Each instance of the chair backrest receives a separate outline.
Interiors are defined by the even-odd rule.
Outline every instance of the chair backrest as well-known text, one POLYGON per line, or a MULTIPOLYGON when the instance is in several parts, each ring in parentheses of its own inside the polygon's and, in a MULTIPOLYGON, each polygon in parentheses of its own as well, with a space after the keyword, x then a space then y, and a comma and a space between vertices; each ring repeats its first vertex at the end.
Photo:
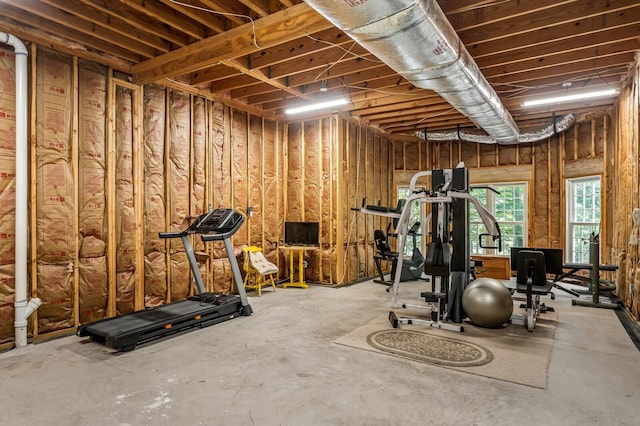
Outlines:
POLYGON ((543 287, 547 286, 546 274, 545 257, 543 252, 531 250, 519 250, 517 257, 517 284, 525 285, 531 282, 532 287, 543 287))
POLYGON ((374 238, 377 250, 379 254, 387 254, 392 251, 386 235, 383 231, 378 229, 374 231, 374 238))
POLYGON ((254 269, 251 264, 250 255, 252 253, 260 252, 263 250, 259 247, 255 246, 247 246, 243 247, 243 254, 244 260, 243 267, 245 272, 249 272, 253 269, 254 269))
POLYGON ((248 253, 249 260, 252 268, 254 269, 261 275, 277 273, 279 268, 274 264, 268 261, 265 257, 262 251, 253 251, 248 253))

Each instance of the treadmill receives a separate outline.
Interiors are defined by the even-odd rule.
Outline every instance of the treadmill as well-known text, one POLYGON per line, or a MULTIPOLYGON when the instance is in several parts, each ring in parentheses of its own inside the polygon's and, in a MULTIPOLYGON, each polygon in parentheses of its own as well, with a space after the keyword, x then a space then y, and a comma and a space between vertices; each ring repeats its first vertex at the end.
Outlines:
POLYGON ((253 311, 248 302, 242 279, 231 241, 232 235, 236 233, 244 222, 244 216, 232 209, 218 208, 201 215, 192 222, 188 228, 182 231, 158 233, 161 238, 181 238, 186 251, 192 273, 199 293, 184 300, 174 302, 161 306, 101 320, 79 326, 76 333, 80 337, 89 336, 91 340, 122 352, 134 350, 138 344, 147 343, 196 328, 202 328, 241 316, 250 316, 253 311), (223 241, 230 263, 238 295, 206 292, 204 286, 190 239, 190 234, 200 234, 203 241, 223 241))

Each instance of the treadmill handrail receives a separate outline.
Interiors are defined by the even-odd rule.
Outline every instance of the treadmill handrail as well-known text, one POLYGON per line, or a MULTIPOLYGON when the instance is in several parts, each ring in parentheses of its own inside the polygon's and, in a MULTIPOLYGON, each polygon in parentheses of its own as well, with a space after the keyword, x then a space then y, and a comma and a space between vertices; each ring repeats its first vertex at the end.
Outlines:
POLYGON ((159 234, 159 238, 176 238, 180 237, 184 235, 185 231, 175 231, 171 232, 160 232, 159 234))

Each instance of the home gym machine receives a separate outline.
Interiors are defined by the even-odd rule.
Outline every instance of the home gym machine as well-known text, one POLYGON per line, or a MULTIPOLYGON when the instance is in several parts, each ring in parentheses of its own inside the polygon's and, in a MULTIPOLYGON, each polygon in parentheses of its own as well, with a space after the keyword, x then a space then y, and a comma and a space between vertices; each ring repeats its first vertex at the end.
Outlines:
POLYGON ((469 229, 469 202, 473 203, 488 232, 480 235, 480 246, 484 248, 501 248, 501 236, 499 227, 495 219, 469 192, 469 182, 468 171, 462 164, 458 168, 420 172, 412 177, 406 206, 400 215, 397 228, 400 234, 399 251, 403 252, 406 241, 408 225, 411 203, 416 202, 431 205, 432 240, 428 246, 424 269, 425 274, 431 277, 432 290, 420 294, 428 305, 415 305, 398 302, 397 298, 403 259, 399 257, 392 290, 392 308, 425 310, 431 314, 431 319, 416 318, 400 316, 392 309, 389 313, 389 319, 394 329, 403 324, 416 324, 455 331, 465 331, 461 325, 465 315, 462 309, 462 294, 469 281, 470 274, 469 229), (431 190, 417 189, 416 184, 419 178, 431 176, 431 190), (484 245, 486 237, 492 240, 490 245, 484 245))
POLYGON ((78 337, 89 336, 91 340, 122 352, 134 350, 136 345, 153 341, 195 328, 202 328, 241 316, 252 315, 252 309, 248 302, 240 272, 231 241, 232 235, 236 233, 245 220, 241 214, 232 209, 221 209, 209 210, 197 218, 184 231, 172 232, 163 232, 159 234, 160 238, 181 238, 197 288, 198 294, 183 300, 174 302, 155 308, 135 312, 116 317, 101 320, 80 326, 77 331, 78 337), (190 234, 200 234, 203 241, 223 241, 230 264, 238 295, 225 294, 206 292, 190 239, 190 234))
POLYGON ((613 293, 616 288, 614 283, 606 279, 600 278, 600 271, 607 271, 614 272, 619 268, 615 265, 600 264, 600 243, 598 234, 592 233, 589 239, 589 264, 575 264, 571 263, 563 264, 564 269, 571 270, 556 279, 561 280, 568 278, 573 278, 579 281, 586 282, 588 288, 585 290, 576 290, 580 294, 592 295, 591 300, 572 299, 572 304, 582 306, 610 309, 616 309, 620 308, 620 302, 613 293), (576 273, 579 271, 588 271, 589 274, 588 278, 576 273), (601 296, 606 296, 609 300, 607 303, 600 300, 601 296))

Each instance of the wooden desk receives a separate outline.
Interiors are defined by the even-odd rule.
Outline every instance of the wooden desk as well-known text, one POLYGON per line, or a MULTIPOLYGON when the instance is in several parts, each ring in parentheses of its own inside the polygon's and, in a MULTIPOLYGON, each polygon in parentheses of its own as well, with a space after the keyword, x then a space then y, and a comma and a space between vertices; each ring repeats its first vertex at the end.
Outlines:
POLYGON ((503 280, 509 280, 511 275, 510 266, 510 260, 509 256, 495 255, 472 255, 470 260, 478 261, 482 261, 482 267, 477 268, 476 273, 478 278, 487 277, 503 280))
POLYGON ((289 252, 289 282, 282 285, 283 288, 292 287, 307 289, 309 285, 305 282, 304 275, 304 255, 305 251, 314 251, 320 248, 316 246, 280 246, 281 250, 289 252), (294 281, 294 261, 295 253, 298 253, 299 262, 298 281, 294 281))

